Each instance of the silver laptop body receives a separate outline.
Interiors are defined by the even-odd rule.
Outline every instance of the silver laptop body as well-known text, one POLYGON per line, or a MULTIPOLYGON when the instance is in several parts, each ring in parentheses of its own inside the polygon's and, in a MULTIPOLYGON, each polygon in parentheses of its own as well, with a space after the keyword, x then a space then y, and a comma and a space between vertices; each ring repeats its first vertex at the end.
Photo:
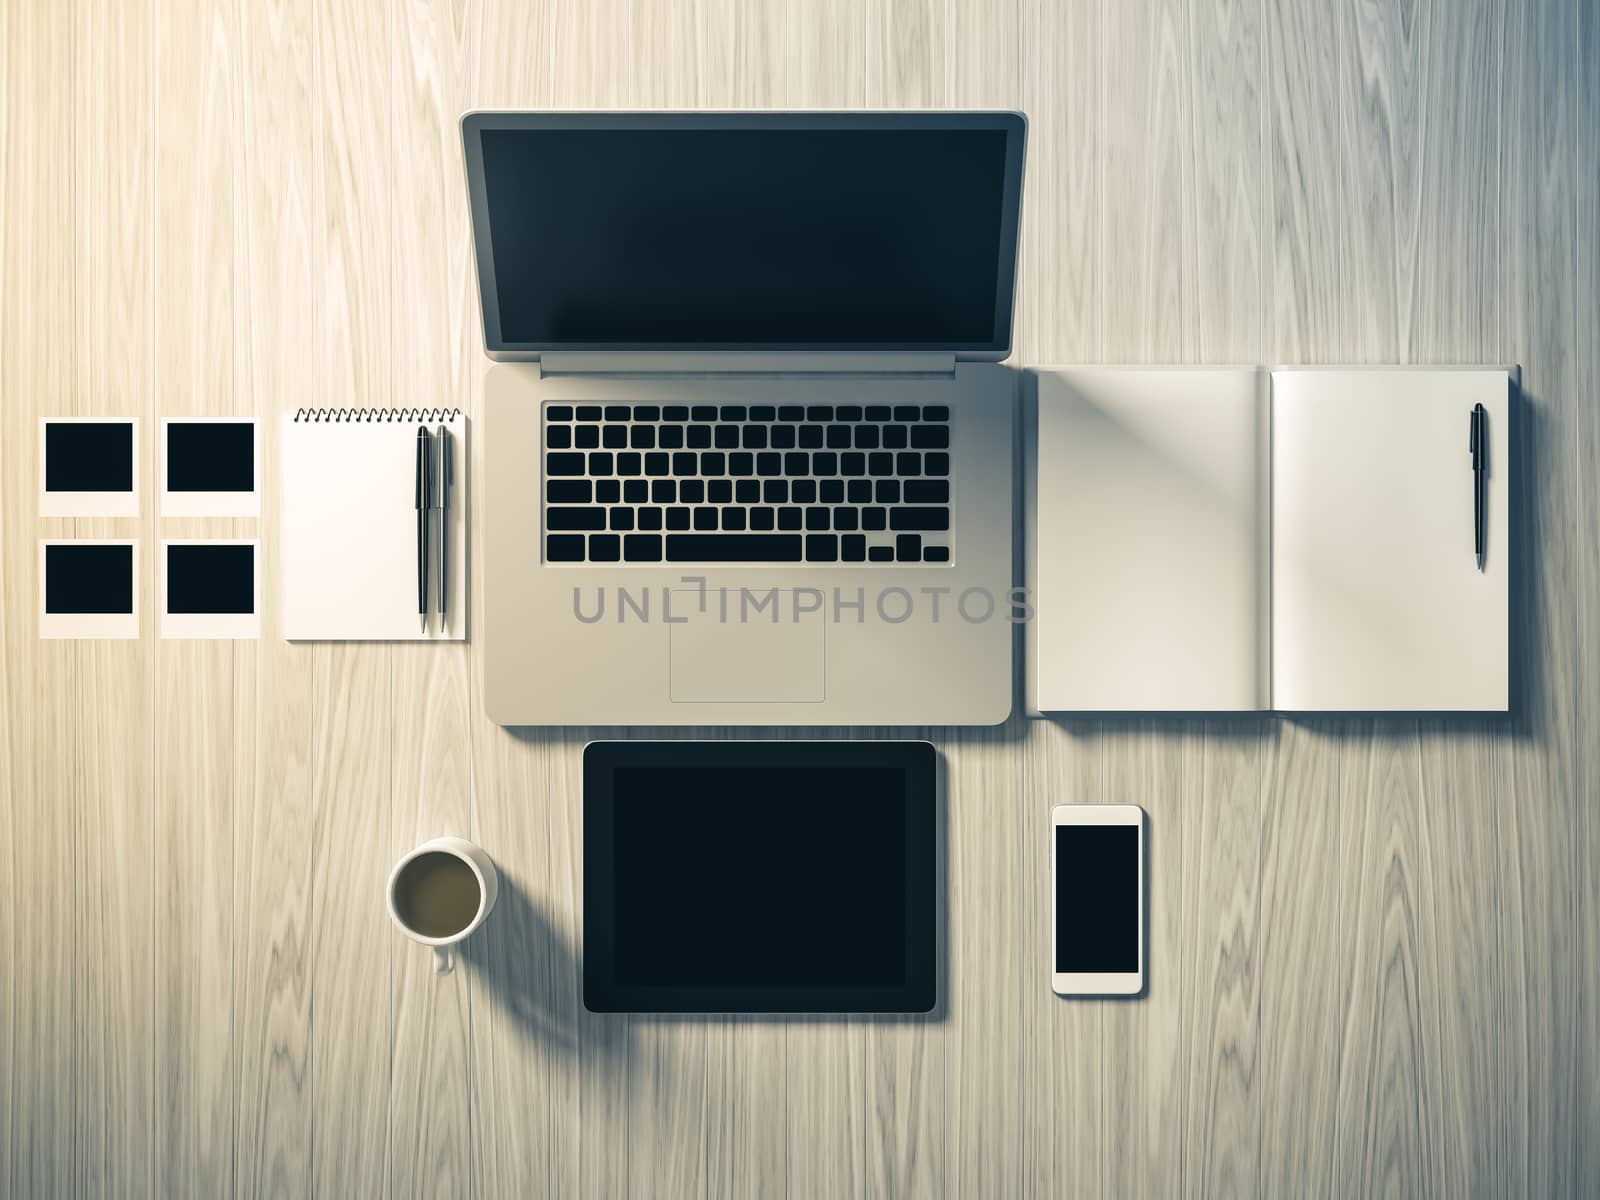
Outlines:
POLYGON ((463 126, 489 369, 483 411, 485 703, 490 717, 505 725, 937 725, 1001 723, 1012 710, 1013 529, 1015 373, 998 362, 1009 353, 1024 127, 1017 113, 468 113, 463 126))

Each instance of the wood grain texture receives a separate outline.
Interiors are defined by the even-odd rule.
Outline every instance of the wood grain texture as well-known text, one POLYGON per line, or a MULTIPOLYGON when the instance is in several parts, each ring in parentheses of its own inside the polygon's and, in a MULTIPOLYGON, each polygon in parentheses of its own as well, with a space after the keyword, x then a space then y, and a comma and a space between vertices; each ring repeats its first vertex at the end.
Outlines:
MULTIPOLYGON (((1600 960, 1600 472, 1600 177, 1587 150, 1600 136, 1600 18, 1585 0, 832 0, 806 6, 769 0, 142 0, 0 1, 0 831, 0 1194, 721 1196, 1593 1194, 1600 1190, 1600 1005, 1590 996, 1600 960), (1016 362, 1518 362, 1514 713, 1507 719, 1121 719, 860 734, 931 737, 944 756, 945 986, 942 1010, 926 1020, 655 1019, 589 1015, 581 1005, 581 746, 601 730, 504 730, 483 715, 479 589, 458 598, 473 634, 463 646, 291 646, 276 638, 275 422, 298 405, 478 407, 484 369, 456 119, 469 107, 1022 107, 1030 118, 1016 362), (1151 815, 1150 995, 1134 1002, 1065 1001, 1049 993, 1048 808, 1062 801, 1139 802, 1151 815), (381 889, 399 852, 448 831, 483 843, 503 874, 500 906, 448 977, 389 928, 381 889), (268 601, 260 643, 161 642, 155 637, 159 537, 260 534, 268 601), (264 424, 264 504, 260 521, 166 520, 156 512, 155 441, 162 416, 253 413, 264 424), (34 452, 40 415, 140 415, 143 510, 135 520, 38 519, 34 452), (41 642, 36 636, 38 538, 139 536, 144 637, 134 642, 41 642)), ((461 497, 481 529, 481 487, 461 497)))

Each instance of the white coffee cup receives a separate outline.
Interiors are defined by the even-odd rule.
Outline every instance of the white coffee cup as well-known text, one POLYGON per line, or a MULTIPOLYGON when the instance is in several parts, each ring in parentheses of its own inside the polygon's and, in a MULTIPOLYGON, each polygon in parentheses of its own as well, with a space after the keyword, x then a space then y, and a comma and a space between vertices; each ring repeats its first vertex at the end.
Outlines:
POLYGON ((434 949, 436 973, 445 974, 453 969, 453 946, 467 937, 483 923, 496 902, 499 885, 498 873, 491 859, 483 849, 460 838, 440 837, 421 844, 402 857, 390 873, 386 895, 391 918, 406 936, 434 949), (440 854, 459 861, 469 869, 476 881, 478 902, 471 919, 462 923, 457 919, 448 930, 438 929, 432 935, 416 923, 418 914, 409 911, 416 897, 401 894, 401 887, 415 887, 423 881, 414 874, 424 868, 412 866, 420 859, 430 854, 440 854))

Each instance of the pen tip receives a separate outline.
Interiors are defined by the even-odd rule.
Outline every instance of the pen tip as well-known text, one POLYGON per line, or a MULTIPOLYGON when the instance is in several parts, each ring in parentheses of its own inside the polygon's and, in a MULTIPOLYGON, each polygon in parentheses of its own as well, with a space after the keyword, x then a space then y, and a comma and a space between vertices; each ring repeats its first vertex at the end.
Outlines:
POLYGON ((426 633, 427 629, 427 618, 425 613, 419 614, 419 627, 422 633, 426 633))

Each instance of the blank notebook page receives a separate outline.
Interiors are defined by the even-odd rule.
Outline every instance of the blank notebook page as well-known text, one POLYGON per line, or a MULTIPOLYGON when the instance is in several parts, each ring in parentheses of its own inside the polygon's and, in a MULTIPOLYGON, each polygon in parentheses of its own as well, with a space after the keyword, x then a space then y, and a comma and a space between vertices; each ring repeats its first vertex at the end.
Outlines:
POLYGON ((1273 372, 1273 700, 1280 711, 1504 711, 1508 706, 1509 374, 1505 369, 1459 368, 1389 369, 1287 370, 1273 372), (1487 540, 1483 571, 1475 563, 1469 416, 1480 401, 1488 412, 1487 540))
MULTIPOLYGON (((437 516, 430 516, 429 624, 426 636, 420 631, 417 604, 417 517, 415 505, 416 437, 418 424, 374 412, 364 420, 328 421, 284 420, 281 430, 281 532, 282 636, 287 640, 463 640, 466 634, 466 586, 467 420, 461 415, 444 425, 454 436, 454 484, 450 494, 448 622, 442 630, 437 609, 437 516)), ((430 433, 438 431, 438 422, 427 422, 430 433)))

